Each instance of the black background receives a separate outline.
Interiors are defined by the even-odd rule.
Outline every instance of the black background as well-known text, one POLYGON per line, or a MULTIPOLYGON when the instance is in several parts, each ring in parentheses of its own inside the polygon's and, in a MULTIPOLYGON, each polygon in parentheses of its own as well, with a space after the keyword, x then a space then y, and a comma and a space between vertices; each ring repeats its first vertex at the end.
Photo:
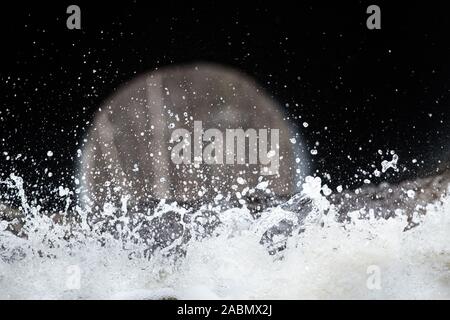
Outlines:
POLYGON ((144 314, 149 318, 180 319, 202 319, 202 317, 194 316, 178 315, 179 308, 200 306, 209 307, 220 310, 223 304, 228 306, 237 304, 254 305, 268 304, 272 305, 272 316, 252 315, 224 315, 213 313, 206 319, 283 319, 290 318, 294 315, 301 315, 311 314, 315 315, 319 312, 321 316, 328 316, 333 317, 342 316, 348 319, 359 319, 363 313, 366 319, 379 319, 384 317, 388 314, 394 317, 401 317, 410 318, 414 316, 426 317, 432 315, 443 314, 449 302, 445 301, 424 301, 420 300, 410 301, 386 301, 374 300, 352 301, 342 300, 334 301, 330 300, 324 301, 310 300, 306 301, 290 300, 286 301, 276 300, 272 301, 262 300, 242 300, 212 301, 183 300, 111 301, 88 301, 84 300, 70 301, 0 301, 0 305, 6 313, 11 312, 11 316, 16 314, 15 310, 21 309, 21 314, 34 316, 37 310, 53 310, 45 314, 47 319, 59 319, 61 315, 69 310, 72 316, 82 318, 88 313, 96 316, 110 318, 140 318, 144 314))
POLYGON ((117 87, 137 74, 170 64, 197 61, 215 62, 239 68, 258 80, 300 126, 309 148, 319 142, 318 155, 312 156, 314 169, 321 177, 325 172, 331 175, 331 186, 343 185, 353 188, 363 184, 359 170, 373 171, 373 163, 379 168, 381 160, 391 157, 376 152, 394 150, 399 156, 400 172, 387 174, 373 183, 386 179, 392 182, 434 172, 440 162, 449 160, 450 50, 450 12, 446 1, 398 2, 333 1, 260 2, 254 1, 201 3, 142 1, 112 3, 108 2, 20 2, 1 5, 0 28, 1 40, 0 81, 2 90, 0 101, 0 171, 4 179, 13 171, 25 178, 27 190, 43 193, 44 197, 61 184, 72 185, 77 159, 76 155, 94 112, 117 87), (371 4, 379 4, 382 14, 382 30, 366 29, 366 7, 371 4), (67 30, 66 25, 66 9, 71 3, 81 6, 82 30, 67 30), (47 150, 53 151, 53 157, 47 157, 47 150), (308 128, 301 127, 303 122, 309 122, 308 128))

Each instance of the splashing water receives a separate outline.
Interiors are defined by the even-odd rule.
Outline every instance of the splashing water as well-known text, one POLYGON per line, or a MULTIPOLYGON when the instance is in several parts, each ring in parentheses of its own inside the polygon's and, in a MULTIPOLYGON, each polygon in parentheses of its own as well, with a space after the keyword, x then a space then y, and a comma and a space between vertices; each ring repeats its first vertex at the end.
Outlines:
MULTIPOLYGON (((20 238, 14 235, 7 229, 18 220, 0 223, 0 299, 157 299, 166 298, 189 299, 320 299, 339 298, 378 299, 429 298, 450 299, 450 197, 444 198, 437 204, 429 204, 417 227, 404 232, 407 221, 401 214, 392 219, 358 219, 358 212, 348 212, 349 222, 338 222, 336 210, 321 193, 325 190, 318 178, 307 177, 302 196, 312 200, 312 208, 299 224, 292 223, 294 230, 289 237, 277 240, 285 241, 285 249, 273 255, 261 242, 261 238, 267 230, 283 221, 298 221, 298 215, 283 204, 265 210, 256 219, 246 207, 225 209, 206 207, 194 212, 174 204, 162 202, 136 219, 127 214, 126 204, 119 208, 105 206, 102 213, 114 227, 114 232, 105 232, 104 221, 90 225, 87 218, 90 213, 77 208, 62 215, 72 223, 58 223, 43 213, 43 207, 29 205, 20 177, 12 175, 5 183, 16 190, 21 202, 21 211, 25 214, 20 238), (181 227, 164 230, 166 238, 151 232, 153 241, 156 237, 161 242, 148 254, 151 244, 141 231, 148 228, 155 219, 166 222, 175 219, 181 227)), ((61 196, 70 196, 70 192, 62 188, 61 196)))

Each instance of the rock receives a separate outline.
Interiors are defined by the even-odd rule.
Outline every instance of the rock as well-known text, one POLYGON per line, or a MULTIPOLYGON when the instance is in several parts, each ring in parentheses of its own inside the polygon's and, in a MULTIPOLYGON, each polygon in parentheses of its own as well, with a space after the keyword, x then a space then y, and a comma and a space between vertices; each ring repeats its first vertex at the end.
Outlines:
POLYGON ((0 231, 9 231, 14 234, 18 235, 22 229, 24 222, 23 216, 22 212, 7 205, 0 202, 0 231))
POLYGON ((347 214, 352 211, 364 209, 362 213, 368 215, 371 210, 375 217, 390 218, 396 214, 396 210, 400 210, 403 214, 407 215, 410 222, 409 228, 415 225, 412 220, 414 214, 426 214, 426 205, 441 201, 445 196, 449 194, 450 174, 450 170, 446 170, 435 175, 402 182, 396 185, 392 185, 385 183, 378 186, 367 186, 356 191, 345 191, 341 193, 332 194, 329 198, 330 202, 335 205, 340 214, 340 219, 344 220, 348 218, 347 214))

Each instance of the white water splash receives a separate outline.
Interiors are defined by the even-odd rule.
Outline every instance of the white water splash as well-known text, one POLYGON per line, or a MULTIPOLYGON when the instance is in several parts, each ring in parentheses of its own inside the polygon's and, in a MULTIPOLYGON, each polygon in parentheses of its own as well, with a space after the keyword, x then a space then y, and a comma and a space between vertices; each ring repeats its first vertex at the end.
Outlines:
MULTIPOLYGON (((272 256, 260 242, 262 232, 282 219, 294 219, 294 214, 279 207, 266 210, 256 221, 246 208, 233 208, 219 213, 221 224, 211 237, 192 237, 185 245, 186 255, 172 262, 161 250, 147 259, 142 253, 146 247, 143 243, 126 241, 121 237, 117 238, 88 227, 85 213, 79 211, 81 222, 70 231, 76 236, 66 240, 68 227, 56 224, 41 213, 41 208, 29 205, 19 178, 14 176, 12 180, 18 188, 27 219, 24 229, 29 236, 25 240, 12 235, 0 226, 0 276, 0 299, 157 299, 171 297, 182 299, 336 299, 408 299, 425 298, 450 299, 450 198, 443 199, 443 204, 430 204, 418 227, 404 231, 407 222, 402 215, 390 220, 377 219, 358 219, 358 212, 350 213, 351 221, 344 224, 336 221, 334 210, 320 193, 328 190, 321 186, 320 180, 308 178, 303 190, 313 199, 314 209, 305 220, 302 233, 296 233, 288 239, 286 250, 272 256), (374 275, 370 270, 379 270, 374 275), (375 280, 376 286, 369 285, 375 280)), ((185 214, 185 210, 174 205, 162 203, 157 215, 161 216, 172 210, 185 214)), ((127 229, 128 218, 118 217, 126 226, 120 231, 130 237, 134 230, 127 229)))

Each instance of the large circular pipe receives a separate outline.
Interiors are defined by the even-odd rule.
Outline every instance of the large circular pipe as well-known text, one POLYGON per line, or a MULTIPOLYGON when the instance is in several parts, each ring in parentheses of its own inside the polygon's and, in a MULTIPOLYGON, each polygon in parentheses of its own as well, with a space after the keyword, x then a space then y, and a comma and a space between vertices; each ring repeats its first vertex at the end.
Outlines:
POLYGON ((91 204, 101 207, 105 202, 114 202, 125 195, 135 203, 152 199, 167 199, 182 202, 210 202, 217 197, 235 201, 245 194, 266 185, 273 195, 288 196, 298 192, 301 178, 308 173, 301 142, 292 123, 286 119, 279 106, 250 78, 236 70, 212 64, 202 64, 168 67, 140 76, 126 84, 107 100, 94 117, 93 123, 85 138, 79 170, 83 187, 82 198, 91 204))

